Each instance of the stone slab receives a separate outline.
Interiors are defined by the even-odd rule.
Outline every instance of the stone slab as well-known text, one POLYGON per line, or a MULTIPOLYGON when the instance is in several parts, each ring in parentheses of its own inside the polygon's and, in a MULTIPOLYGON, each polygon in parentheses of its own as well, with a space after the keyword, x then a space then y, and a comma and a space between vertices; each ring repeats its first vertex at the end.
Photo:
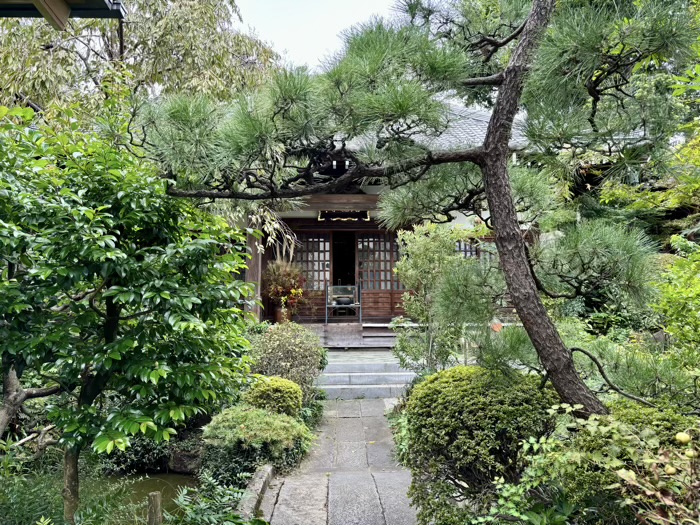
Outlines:
POLYGON ((277 503, 272 514, 271 525, 327 525, 328 513, 327 503, 328 485, 328 476, 324 473, 314 473, 288 477, 281 488, 277 499, 277 503))
POLYGON ((284 482, 284 478, 275 478, 270 483, 261 503, 259 510, 259 515, 265 520, 269 522, 272 516, 277 500, 279 493, 284 482))
POLYGON ((256 515, 261 505, 266 492, 274 476, 275 470, 271 464, 267 464, 259 467, 249 481, 238 506, 239 513, 245 519, 251 519, 256 515))
POLYGON ((336 450, 335 431, 329 431, 320 434, 312 445, 311 450, 301 466, 302 471, 327 471, 334 468, 335 462, 336 450))
POLYGON ((337 402, 337 418, 359 418, 361 415, 360 400, 345 400, 337 402))
POLYGON ((325 370, 326 373, 375 373, 398 372, 402 371, 398 363, 386 363, 378 362, 374 363, 368 362, 350 362, 346 363, 338 362, 329 362, 325 370))
POLYGON ((349 471, 365 469, 369 466, 368 463, 366 445, 364 441, 357 441, 355 442, 337 442, 336 447, 335 466, 337 470, 349 471))
POLYGON ((386 417, 363 417, 362 420, 364 431, 365 441, 385 441, 389 443, 393 442, 391 433, 386 417))
POLYGON ((322 401, 323 406, 324 418, 329 419, 337 417, 337 401, 334 399, 330 399, 322 401))
POLYGON ((393 445, 391 442, 373 442, 366 445, 367 460, 369 465, 373 471, 382 471, 395 470, 400 468, 395 457, 393 445))
POLYGON ((387 413, 391 411, 396 407, 399 402, 399 398, 386 398, 383 400, 385 404, 385 413, 387 413))
POLYGON ((378 493, 371 475, 367 472, 349 473, 338 473, 331 475, 329 487, 329 500, 328 525, 385 525, 384 519, 378 493))
POLYGON ((361 410, 361 414, 363 418, 370 417, 383 417, 385 409, 385 404, 383 399, 360 399, 361 410))
POLYGON ((359 418, 338 418, 336 424, 336 438, 338 442, 344 442, 365 441, 365 437, 363 420, 359 418))
POLYGON ((376 472, 372 474, 374 478, 386 520, 386 525, 415 525, 417 521, 415 508, 410 507, 410 500, 407 495, 411 480, 410 472, 404 470, 394 472, 376 472))

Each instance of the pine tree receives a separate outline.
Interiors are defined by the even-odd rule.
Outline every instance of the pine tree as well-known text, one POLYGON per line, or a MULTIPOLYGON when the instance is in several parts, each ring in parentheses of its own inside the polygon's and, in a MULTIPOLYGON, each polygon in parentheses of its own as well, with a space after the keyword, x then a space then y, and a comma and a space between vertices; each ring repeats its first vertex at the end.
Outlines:
POLYGON ((375 20, 347 31, 345 49, 318 77, 303 70, 281 71, 262 89, 253 91, 231 105, 219 105, 203 99, 180 98, 162 103, 144 121, 156 155, 171 182, 170 195, 182 197, 277 200, 318 193, 335 192, 362 181, 382 181, 402 192, 386 199, 403 198, 403 216, 394 218, 394 224, 422 218, 444 217, 449 210, 480 214, 486 204, 508 290, 520 318, 555 388, 566 403, 583 406, 584 414, 607 411, 576 372, 571 352, 565 347, 540 298, 544 283, 535 275, 518 217, 522 202, 512 189, 518 177, 511 178, 509 142, 517 112, 527 110, 533 180, 556 178, 557 172, 601 168, 589 160, 593 153, 628 170, 644 169, 666 143, 681 116, 675 109, 671 88, 673 72, 685 66, 697 33, 695 12, 687 0, 549 0, 451 1, 405 0, 400 6, 403 15, 394 22, 375 20), (484 143, 445 151, 433 149, 425 138, 438 135, 450 124, 446 104, 456 97, 467 105, 476 103, 493 107, 484 143), (348 160, 350 169, 341 176, 328 175, 330 164, 337 159, 348 160))

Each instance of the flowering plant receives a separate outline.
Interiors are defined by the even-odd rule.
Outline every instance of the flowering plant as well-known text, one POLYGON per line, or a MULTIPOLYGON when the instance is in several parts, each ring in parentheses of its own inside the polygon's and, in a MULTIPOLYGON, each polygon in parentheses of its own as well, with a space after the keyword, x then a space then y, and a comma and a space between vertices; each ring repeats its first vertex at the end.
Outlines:
POLYGON ((265 270, 263 274, 263 289, 266 295, 276 303, 280 305, 284 308, 296 309, 301 303, 303 299, 303 287, 305 283, 305 278, 302 269, 297 265, 288 261, 278 260, 270 263, 265 270))

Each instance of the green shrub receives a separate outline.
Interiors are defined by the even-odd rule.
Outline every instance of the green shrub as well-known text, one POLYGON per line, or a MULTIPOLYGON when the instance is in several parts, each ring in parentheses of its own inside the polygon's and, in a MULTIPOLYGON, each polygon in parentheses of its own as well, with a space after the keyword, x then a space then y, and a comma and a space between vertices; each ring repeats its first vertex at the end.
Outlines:
POLYGON ((619 400, 609 405, 612 415, 618 420, 630 424, 640 430, 649 429, 653 431, 658 438, 661 445, 675 445, 675 433, 697 426, 697 418, 686 416, 669 407, 661 409, 645 406, 629 400, 619 400))
MULTIPOLYGON (((43 517, 56 525, 63 524, 62 477, 60 472, 38 473, 31 472, 0 479, 0 524, 5 525, 33 525, 43 517)), ((130 502, 135 480, 124 478, 105 478, 96 470, 81 476, 81 499, 79 511, 76 515, 76 524, 81 525, 120 525, 137 523, 138 517, 143 515, 143 502, 130 502)), ((84 471, 85 465, 80 466, 84 471)))
POLYGON ((245 395, 245 402, 254 407, 268 410, 274 412, 285 414, 294 418, 299 418, 301 411, 303 394, 301 389, 298 384, 286 379, 278 377, 261 377, 251 388, 245 395))
POLYGON ((293 418, 284 414, 279 414, 242 404, 225 410, 213 418, 211 423, 204 428, 204 446, 202 470, 211 474, 218 482, 228 485, 241 486, 245 484, 245 477, 253 472, 260 464, 269 463, 283 471, 297 465, 309 448, 313 438, 312 433, 304 424, 293 418))
POLYGON ((314 391, 313 384, 325 365, 325 352, 317 335, 311 330, 295 323, 287 322, 272 326, 260 336, 252 340, 251 354, 255 362, 252 368, 253 372, 269 376, 277 376, 293 381, 301 387, 303 394, 303 404, 307 405, 313 398, 314 391))
POLYGON ((163 441, 159 442, 141 435, 138 435, 131 439, 131 444, 123 451, 119 450, 115 450, 110 454, 104 454, 100 456, 103 472, 108 475, 136 473, 151 473, 164 471, 167 465, 169 454, 169 442, 163 441))
MULTIPOLYGON (((311 429, 315 429, 322 419, 324 407, 323 403, 318 399, 314 399, 302 408, 300 416, 301 419, 306 426, 311 429)), ((325 395, 325 392, 321 393, 325 395)))
POLYGON ((539 389, 540 378, 514 373, 508 375, 476 367, 460 366, 434 374, 415 387, 407 405, 407 450, 404 460, 414 476, 409 494, 419 509, 419 522, 423 524, 433 523, 437 525, 460 524, 486 503, 482 498, 491 490, 494 479, 516 480, 520 472, 519 456, 521 449, 521 441, 532 436, 539 437, 552 433, 555 418, 546 412, 557 399, 553 391, 539 389), (469 500, 466 506, 457 503, 469 500))
POLYGON ((214 524, 237 525, 266 525, 263 521, 255 519, 248 521, 239 516, 235 511, 243 492, 235 487, 226 486, 219 483, 209 475, 205 474, 200 476, 199 485, 195 488, 182 488, 173 502, 177 509, 173 513, 165 512, 165 523, 169 525, 210 525, 214 524))
POLYGON ((692 500, 695 489, 692 485, 692 460, 683 454, 692 444, 683 447, 673 437, 678 432, 697 427, 697 419, 679 415, 670 410, 662 411, 626 401, 612 403, 612 414, 607 416, 593 416, 587 420, 572 418, 573 407, 566 405, 559 407, 567 413, 556 435, 539 441, 530 439, 524 444, 522 460, 526 467, 517 482, 501 484, 498 488, 497 502, 491 510, 491 519, 482 521, 502 523, 496 516, 519 518, 526 514, 542 516, 553 513, 566 514, 564 523, 571 525, 634 525, 638 523, 682 523, 678 520, 658 521, 638 518, 648 512, 685 512, 684 503, 692 500), (665 470, 666 465, 674 467, 671 471, 665 470))

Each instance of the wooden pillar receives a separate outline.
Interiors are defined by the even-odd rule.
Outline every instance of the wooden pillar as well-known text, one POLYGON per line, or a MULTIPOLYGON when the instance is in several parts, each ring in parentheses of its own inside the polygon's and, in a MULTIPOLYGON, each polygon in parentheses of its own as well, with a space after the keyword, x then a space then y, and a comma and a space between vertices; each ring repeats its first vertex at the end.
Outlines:
MULTIPOLYGON (((255 286, 254 300, 261 301, 261 289, 260 284, 262 272, 262 254, 259 250, 257 244, 257 239, 253 236, 249 234, 247 237, 247 246, 251 254, 251 258, 248 262, 248 269, 246 273, 246 283, 253 283, 255 286)), ((257 320, 260 320, 262 316, 262 310, 258 303, 256 304, 249 309, 253 313, 257 320)))
POLYGON ((148 525, 163 525, 162 497, 161 492, 152 492, 148 494, 148 516, 147 521, 148 525))

